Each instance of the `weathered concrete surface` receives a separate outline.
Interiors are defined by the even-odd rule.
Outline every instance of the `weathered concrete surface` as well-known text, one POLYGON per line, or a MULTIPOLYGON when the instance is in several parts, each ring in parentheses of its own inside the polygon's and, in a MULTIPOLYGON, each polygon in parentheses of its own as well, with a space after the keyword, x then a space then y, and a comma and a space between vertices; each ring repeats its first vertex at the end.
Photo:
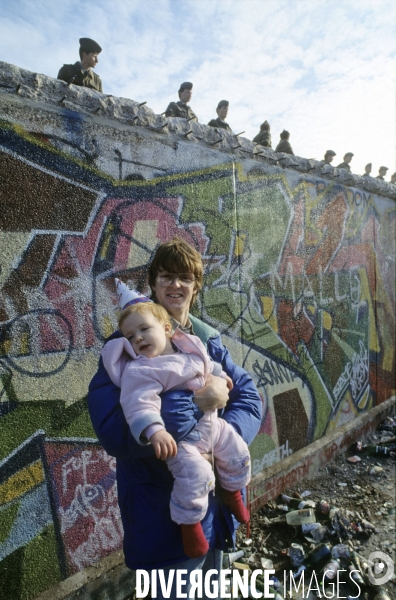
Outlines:
POLYGON ((361 188, 374 193, 396 198, 395 186, 375 178, 364 178, 342 169, 338 169, 321 161, 310 160, 282 153, 276 153, 271 149, 259 146, 247 139, 194 122, 188 122, 184 119, 169 118, 155 114, 144 102, 130 100, 100 93, 94 90, 73 85, 68 86, 65 82, 57 80, 42 74, 34 73, 0 61, 0 92, 33 101, 35 107, 46 105, 66 109, 86 116, 91 115, 99 116, 128 126, 129 132, 131 127, 142 126, 151 131, 163 133, 168 138, 174 137, 207 144, 220 151, 236 153, 240 156, 246 153, 256 157, 258 161, 266 159, 274 163, 278 162, 282 168, 290 167, 305 172, 313 171, 318 175, 327 179, 333 179, 340 183, 361 188), (213 144, 223 137, 223 142, 213 144))
POLYGON ((315 475, 320 468, 334 460, 337 456, 350 448, 353 442, 366 439, 370 432, 374 431, 386 416, 395 415, 396 397, 394 396, 366 413, 356 418, 353 422, 347 423, 338 429, 326 435, 282 461, 267 469, 261 474, 255 477, 250 484, 250 505, 252 512, 254 512, 302 480, 307 479, 315 475))
POLYGON ((40 595, 34 600, 127 600, 132 597, 136 581, 134 572, 127 568, 124 564, 124 560, 123 553, 119 551, 112 554, 64 581, 40 595))
POLYGON ((204 285, 194 310, 196 315, 217 328, 234 359, 251 373, 263 401, 263 418, 259 433, 250 448, 255 477, 300 452, 380 406, 395 393, 395 246, 396 210, 394 188, 373 178, 364 189, 361 178, 303 158, 279 154, 206 126, 175 119, 166 120, 135 101, 109 97, 1 63, 0 68, 0 596, 2 600, 29 600, 78 574, 121 548, 122 532, 115 479, 115 460, 100 449, 89 421, 85 397, 104 340, 116 326, 114 311, 114 277, 120 277, 147 293, 147 266, 158 244, 178 233, 201 252, 205 267, 204 285))

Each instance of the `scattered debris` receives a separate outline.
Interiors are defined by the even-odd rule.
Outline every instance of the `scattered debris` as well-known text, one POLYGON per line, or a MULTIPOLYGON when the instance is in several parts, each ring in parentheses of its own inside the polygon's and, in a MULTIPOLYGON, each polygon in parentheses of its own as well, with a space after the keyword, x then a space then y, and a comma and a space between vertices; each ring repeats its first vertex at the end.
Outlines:
MULTIPOLYGON (((368 442, 355 443, 348 454, 341 455, 332 463, 320 470, 317 477, 303 482, 280 496, 277 502, 272 501, 252 516, 249 541, 244 539, 245 527, 239 529, 237 541, 238 547, 243 547, 244 555, 238 562, 248 565, 252 572, 256 569, 269 569, 272 563, 275 574, 270 592, 275 593, 275 598, 338 598, 358 597, 362 600, 396 600, 396 577, 393 572, 396 553, 395 528, 395 456, 394 445, 396 429, 396 420, 389 418, 370 437, 368 442), (289 578, 292 573, 296 583, 305 576, 304 582, 298 593, 289 578), (375 553, 379 552, 388 557, 380 560, 375 553), (339 582, 337 594, 334 589, 335 581, 339 582), (315 574, 318 584, 311 582, 315 574), (378 453, 378 448, 387 449, 378 453)), ((259 592, 259 582, 256 588, 259 592)))
POLYGON ((361 460, 361 458, 359 456, 355 455, 356 456, 349 457, 347 460, 352 463, 360 462, 361 460))

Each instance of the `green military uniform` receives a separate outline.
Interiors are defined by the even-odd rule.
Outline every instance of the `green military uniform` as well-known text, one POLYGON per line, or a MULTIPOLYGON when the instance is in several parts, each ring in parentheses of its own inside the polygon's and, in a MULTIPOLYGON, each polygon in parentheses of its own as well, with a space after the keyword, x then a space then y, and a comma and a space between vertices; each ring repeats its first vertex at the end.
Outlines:
POLYGON ((267 130, 262 130, 253 138, 253 142, 263 146, 266 147, 272 148, 272 144, 271 135, 269 131, 267 130))
POLYGON ((353 153, 349 152, 347 152, 344 156, 344 161, 337 166, 337 168, 344 169, 350 172, 351 172, 351 167, 350 167, 348 162, 346 162, 345 158, 351 157, 351 159, 354 155, 353 153))
POLYGON ((79 61, 74 64, 64 64, 60 70, 57 78, 68 83, 75 77, 75 79, 71 82, 75 85, 81 86, 96 90, 103 93, 101 78, 95 73, 91 69, 83 70, 79 61))
POLYGON ((224 129, 231 132, 232 131, 229 125, 224 121, 219 118, 215 119, 212 119, 208 124, 208 126, 220 128, 224 129))
POLYGON ((344 169, 349 171, 350 173, 351 171, 351 169, 348 163, 344 162, 340 163, 337 167, 338 168, 344 169))
POLYGON ((198 123, 198 119, 192 108, 180 101, 177 102, 171 102, 168 106, 165 113, 165 117, 176 117, 181 118, 190 119, 198 123))
POLYGON ((275 152, 281 152, 289 154, 294 155, 294 153, 290 144, 288 140, 284 139, 281 139, 281 140, 278 144, 275 149, 275 152))

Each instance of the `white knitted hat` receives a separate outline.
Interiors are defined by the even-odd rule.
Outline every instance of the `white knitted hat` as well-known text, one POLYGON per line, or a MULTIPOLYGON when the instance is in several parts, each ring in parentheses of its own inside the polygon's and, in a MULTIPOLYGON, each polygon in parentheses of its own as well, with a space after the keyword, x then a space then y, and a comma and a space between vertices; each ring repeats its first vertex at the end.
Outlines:
POLYGON ((148 297, 143 295, 135 290, 131 290, 127 285, 117 278, 115 279, 116 285, 116 291, 119 308, 123 310, 128 306, 140 302, 152 302, 148 297))

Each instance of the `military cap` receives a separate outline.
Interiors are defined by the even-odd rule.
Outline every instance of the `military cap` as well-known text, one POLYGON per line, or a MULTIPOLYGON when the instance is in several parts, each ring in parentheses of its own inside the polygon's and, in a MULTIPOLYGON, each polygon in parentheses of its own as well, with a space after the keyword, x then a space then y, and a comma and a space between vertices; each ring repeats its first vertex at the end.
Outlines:
POLYGON ((369 163, 365 166, 368 167, 372 167, 372 163, 369 163))
POLYGON ((268 130, 270 127, 270 126, 267 120, 265 120, 260 127, 260 129, 264 129, 268 130))
POLYGON ((386 170, 387 172, 388 168, 384 166, 382 166, 378 169, 381 170, 386 170))
POLYGON ((283 139, 289 138, 290 134, 287 130, 283 130, 280 134, 280 137, 283 139))
POLYGON ((229 101, 225 100, 220 100, 218 104, 217 109, 219 109, 223 107, 228 107, 229 105, 229 101))
POLYGON ((194 85, 190 82, 185 82, 181 84, 179 89, 179 93, 186 89, 191 90, 192 90, 193 86, 194 85))
POLYGON ((353 157, 355 155, 351 152, 347 152, 344 156, 349 156, 353 157))
POLYGON ((326 155, 335 156, 336 154, 335 152, 331 150, 327 150, 325 154, 326 155))
POLYGON ((87 53, 87 54, 92 53, 99 53, 103 50, 102 49, 98 43, 93 40, 89 38, 80 38, 79 41, 81 50, 87 53))

